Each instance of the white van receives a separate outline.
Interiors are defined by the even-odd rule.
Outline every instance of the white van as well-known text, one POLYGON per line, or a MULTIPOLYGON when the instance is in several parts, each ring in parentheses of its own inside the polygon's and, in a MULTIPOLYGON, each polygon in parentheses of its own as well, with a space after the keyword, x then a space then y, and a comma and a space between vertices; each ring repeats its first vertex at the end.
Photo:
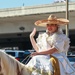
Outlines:
POLYGON ((25 57, 25 56, 24 52, 26 51, 16 50, 5 50, 6 53, 13 56, 14 57, 16 57, 14 58, 21 62, 25 57))

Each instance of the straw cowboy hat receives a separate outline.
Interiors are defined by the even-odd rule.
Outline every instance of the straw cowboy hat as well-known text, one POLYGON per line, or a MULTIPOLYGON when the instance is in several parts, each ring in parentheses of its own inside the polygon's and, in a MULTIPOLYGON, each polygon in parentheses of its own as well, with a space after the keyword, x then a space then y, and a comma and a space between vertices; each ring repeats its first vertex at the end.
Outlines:
POLYGON ((43 20, 39 20, 35 22, 36 27, 37 26, 41 26, 46 27, 47 24, 52 24, 63 25, 67 25, 69 22, 69 20, 62 18, 57 18, 55 15, 51 14, 48 18, 48 19, 43 20))

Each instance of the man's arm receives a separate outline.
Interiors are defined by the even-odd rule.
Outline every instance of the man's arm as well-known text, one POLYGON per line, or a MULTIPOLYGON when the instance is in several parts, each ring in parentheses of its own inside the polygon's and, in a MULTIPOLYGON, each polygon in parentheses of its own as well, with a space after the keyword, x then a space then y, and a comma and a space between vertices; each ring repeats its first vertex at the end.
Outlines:
POLYGON ((30 35, 30 40, 33 47, 35 51, 36 50, 37 53, 38 51, 39 50, 35 40, 34 37, 36 33, 36 29, 35 27, 30 35))
POLYGON ((34 56, 37 55, 41 55, 52 54, 56 52, 58 52, 58 50, 57 49, 53 47, 54 48, 50 48, 50 49, 39 52, 35 52, 30 55, 34 56))

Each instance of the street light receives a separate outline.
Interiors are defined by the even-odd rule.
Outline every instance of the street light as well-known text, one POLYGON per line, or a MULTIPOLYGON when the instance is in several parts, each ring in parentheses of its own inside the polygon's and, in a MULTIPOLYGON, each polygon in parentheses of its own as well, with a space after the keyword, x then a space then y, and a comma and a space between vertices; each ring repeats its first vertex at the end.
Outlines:
POLYGON ((25 28, 25 27, 22 26, 18 28, 20 29, 20 30, 24 32, 25 28))

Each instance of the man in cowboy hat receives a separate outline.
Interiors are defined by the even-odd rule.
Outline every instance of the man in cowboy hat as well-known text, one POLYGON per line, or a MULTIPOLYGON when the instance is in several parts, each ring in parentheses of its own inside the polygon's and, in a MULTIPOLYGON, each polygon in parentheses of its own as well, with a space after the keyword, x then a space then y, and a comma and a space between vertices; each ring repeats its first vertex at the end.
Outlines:
POLYGON ((48 18, 48 19, 43 20, 39 20, 35 22, 35 25, 38 26, 46 27, 46 32, 38 35, 38 39, 37 37, 36 42, 34 38, 34 37, 36 33, 36 29, 35 27, 30 35, 30 40, 32 44, 32 45, 36 52, 32 53, 31 56, 34 56, 32 58, 27 65, 29 68, 35 68, 33 69, 32 70, 32 74, 35 75, 47 75, 45 74, 50 75, 65 75, 69 74, 71 75, 75 75, 75 73, 73 72, 75 72, 73 68, 70 64, 66 56, 66 52, 68 51, 69 45, 70 42, 68 37, 64 34, 63 33, 60 29, 60 26, 63 25, 67 25, 69 22, 69 20, 61 18, 57 18, 55 15, 51 14, 48 18))

